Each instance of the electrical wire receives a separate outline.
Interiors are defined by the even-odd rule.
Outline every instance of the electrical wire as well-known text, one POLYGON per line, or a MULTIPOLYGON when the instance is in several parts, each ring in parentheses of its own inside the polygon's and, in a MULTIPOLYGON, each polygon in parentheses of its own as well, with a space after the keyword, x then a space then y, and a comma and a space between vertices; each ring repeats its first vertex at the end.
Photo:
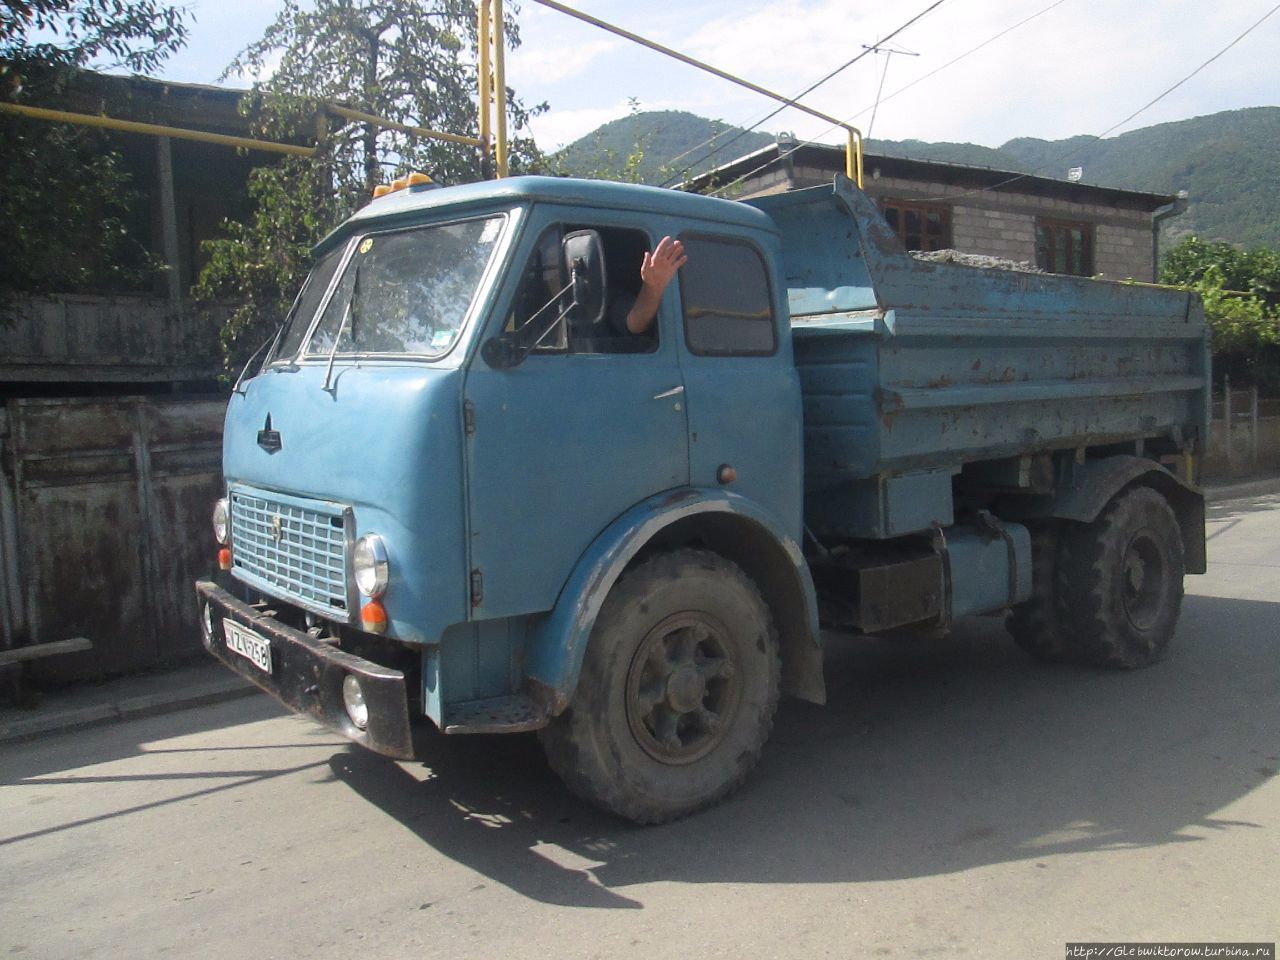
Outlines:
MULTIPOLYGON (((921 82, 932 77, 977 52, 1016 29, 1045 14, 1068 1, 1066 0, 1054 0, 1056 1, 999 32, 945 63, 884 97, 880 102, 886 102, 921 82)), ((775 162, 786 158, 805 146, 817 142, 816 138, 798 142, 785 152, 712 192, 712 195, 717 195, 759 172, 775 162)), ((850 122, 874 108, 869 106, 846 118, 846 122, 850 122)), ((833 126, 827 128, 816 136, 821 137, 838 128, 833 126)))
MULTIPOLYGON (((1193 78, 1239 43, 1268 19, 1280 10, 1278 3, 1222 48, 1187 74, 1150 101, 1110 127, 1052 161, 1043 164, 1026 173, 1019 174, 982 188, 942 197, 925 198, 922 202, 953 200, 993 191, 1036 175, 1052 167, 1058 167, 1146 111, 1193 78)), ((711 193, 717 195, 804 146, 815 141, 811 140, 796 144, 793 148, 711 193)), ((837 128, 833 126, 823 131, 819 137, 837 128)))
MULTIPOLYGON (((864 49, 855 56, 810 85, 790 99, 794 101, 798 101, 868 55, 873 52, 874 48, 884 44, 942 5, 947 0, 936 0, 932 4, 899 26, 884 37, 864 49)), ((683 178, 689 171, 698 167, 705 161, 777 115, 788 107, 784 104, 749 126, 738 130, 732 137, 666 179, 660 186, 667 187, 683 178)), ((676 162, 694 150, 711 143, 721 134, 716 134, 698 146, 689 150, 675 158, 676 162)))
MULTIPOLYGON (((999 32, 959 55, 892 92, 878 101, 882 104, 977 52, 1016 29, 1060 6, 1069 0, 1054 0, 1056 1, 999 32)), ((845 122, 850 122, 854 119, 872 110, 873 106, 868 106, 847 118, 845 122)))

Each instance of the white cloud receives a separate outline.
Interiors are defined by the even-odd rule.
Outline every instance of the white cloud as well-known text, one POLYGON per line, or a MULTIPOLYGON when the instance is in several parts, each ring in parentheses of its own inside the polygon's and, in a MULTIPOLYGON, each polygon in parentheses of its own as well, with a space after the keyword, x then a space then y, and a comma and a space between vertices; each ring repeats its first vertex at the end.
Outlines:
POLYGON ((629 109, 625 100, 607 106, 555 111, 550 112, 532 121, 531 126, 536 141, 544 151, 551 152, 577 140, 603 124, 626 115, 629 109))
MULTIPOLYGON (((994 145, 1019 135, 1059 138, 1081 133, 1100 133, 1190 72, 1271 8, 1274 0, 1237 0, 1216 6, 1193 0, 1066 0, 1059 6, 957 64, 880 104, 874 132, 879 137, 965 140, 994 145)), ((523 45, 508 59, 508 80, 526 104, 549 101, 552 111, 534 121, 533 129, 544 149, 571 142, 605 121, 627 115, 629 97, 639 98, 642 109, 683 109, 731 123, 755 123, 773 108, 771 102, 531 2, 519 14, 523 45)), ((588 12, 790 96, 927 7, 928 0, 902 5, 853 4, 850 0, 702 0, 697 4, 652 3, 638 7, 633 0, 582 0, 588 12)), ((1191 81, 1130 124, 1129 128, 1228 109, 1278 103, 1271 52, 1280 48, 1279 13, 1191 81)), ((889 94, 1054 1, 1050 0, 948 0, 894 40, 921 56, 891 58, 884 90, 889 94)), ((276 9, 260 0, 202 0, 189 47, 168 63, 165 77, 207 83, 246 45, 259 37, 276 9)), ((870 55, 804 99, 814 107, 844 118, 871 106, 886 60, 870 55)), ((791 130, 803 137, 818 134, 828 125, 788 110, 762 125, 765 131, 791 130)))
POLYGON ((594 68, 593 63, 607 54, 616 50, 622 41, 606 40, 576 43, 568 50, 549 45, 535 46, 526 42, 507 57, 507 74, 513 86, 522 89, 532 84, 541 85, 558 83, 581 75, 594 68))

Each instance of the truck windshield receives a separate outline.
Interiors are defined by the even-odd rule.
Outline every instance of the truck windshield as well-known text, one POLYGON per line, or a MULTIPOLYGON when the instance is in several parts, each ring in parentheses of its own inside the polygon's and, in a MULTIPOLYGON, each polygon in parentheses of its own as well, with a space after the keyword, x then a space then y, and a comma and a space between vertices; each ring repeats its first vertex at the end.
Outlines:
MULTIPOLYGON (((498 242, 504 217, 495 216, 360 237, 306 346, 306 357, 329 357, 332 353, 343 354, 407 354, 438 357, 452 348, 462 328, 498 242)), ((318 275, 326 265, 323 260, 315 268, 318 275)))

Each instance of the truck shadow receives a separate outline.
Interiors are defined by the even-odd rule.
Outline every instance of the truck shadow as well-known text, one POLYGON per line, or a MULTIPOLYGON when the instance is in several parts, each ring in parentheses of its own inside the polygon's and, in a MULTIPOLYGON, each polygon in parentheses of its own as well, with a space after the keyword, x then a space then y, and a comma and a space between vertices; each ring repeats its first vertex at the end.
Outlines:
POLYGON ((1013 648, 994 618, 965 623, 950 640, 909 645, 831 638, 827 658, 829 701, 825 708, 784 702, 763 761, 742 792, 720 807, 666 827, 639 829, 570 798, 546 766, 534 737, 430 738, 423 763, 396 765, 356 750, 335 755, 329 762, 335 776, 442 853, 535 901, 610 909, 642 906, 624 891, 652 881, 808 883, 880 881, 941 874, 1023 859, 1048 870, 1055 855, 1199 842, 1214 831, 1259 829, 1223 810, 1276 774, 1280 759, 1280 663, 1273 639, 1280 635, 1280 604, 1188 596, 1178 637, 1165 662, 1144 672, 1120 673, 1038 665, 1013 648))

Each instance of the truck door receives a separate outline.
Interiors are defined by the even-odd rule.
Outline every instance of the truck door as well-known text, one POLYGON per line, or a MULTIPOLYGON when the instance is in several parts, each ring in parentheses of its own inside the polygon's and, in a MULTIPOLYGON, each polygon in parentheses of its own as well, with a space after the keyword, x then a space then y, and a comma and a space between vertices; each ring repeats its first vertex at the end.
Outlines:
POLYGON ((773 289, 764 250, 741 238, 687 233, 681 236, 688 260, 680 272, 682 363, 687 393, 690 437, 690 483, 696 487, 724 487, 771 509, 799 541, 802 519, 802 424, 799 382, 792 356, 784 302, 785 292, 773 289), (735 479, 726 483, 721 471, 729 467, 735 479))
MULTIPOLYGON (((562 323, 519 366, 494 370, 476 353, 466 380, 468 499, 474 618, 484 619, 549 610, 583 551, 610 522, 637 503, 660 492, 689 483, 686 413, 675 333, 674 295, 671 287, 647 336, 627 335, 606 321, 587 329, 562 323)), ((495 336, 546 302, 557 285, 549 266, 564 234, 579 229, 597 229, 604 243, 611 301, 617 304, 639 288, 639 268, 645 249, 653 249, 654 237, 624 220, 597 219, 585 222, 540 222, 536 214, 524 236, 535 238, 514 261, 525 265, 519 280, 507 283, 484 337, 495 336)))

